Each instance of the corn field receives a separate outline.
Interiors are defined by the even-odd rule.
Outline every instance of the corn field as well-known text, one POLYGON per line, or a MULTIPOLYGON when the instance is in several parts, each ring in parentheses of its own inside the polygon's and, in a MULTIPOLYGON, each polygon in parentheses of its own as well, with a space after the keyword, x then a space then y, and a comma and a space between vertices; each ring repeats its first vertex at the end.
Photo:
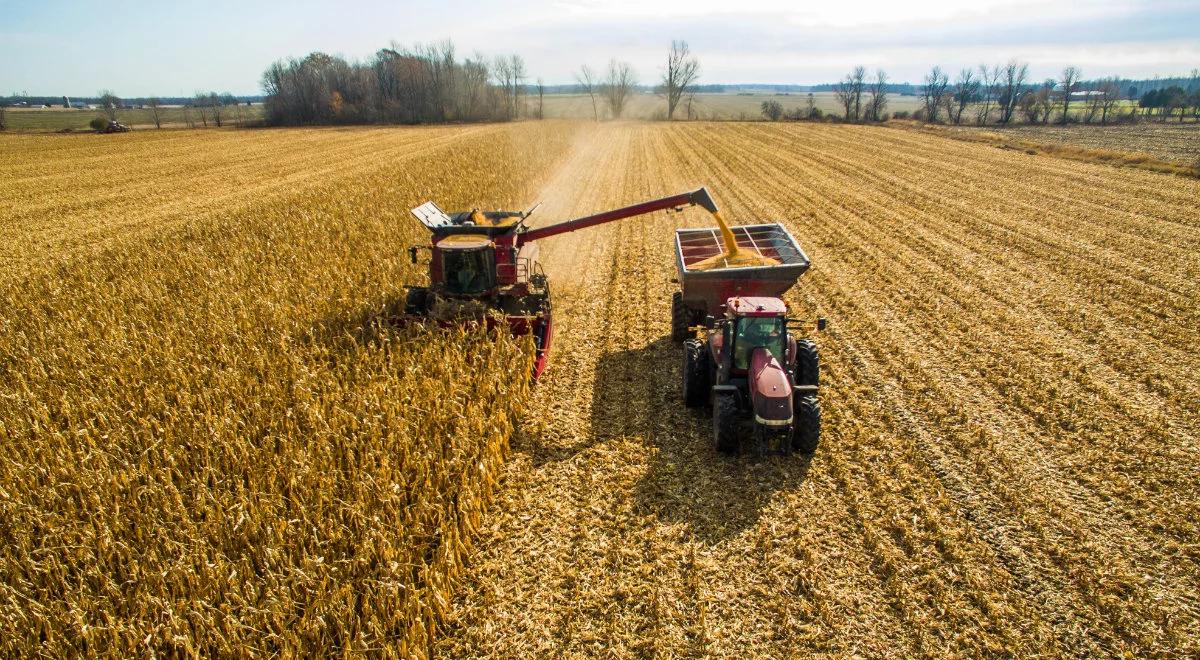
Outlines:
POLYGON ((335 131, 146 135, 116 142, 79 137, 4 141, 1 198, 17 212, 4 222, 5 245, 10 251, 0 303, 0 655, 102 653, 118 655, 361 652, 384 649, 393 656, 422 655, 447 606, 527 395, 532 346, 466 329, 458 334, 394 328, 391 322, 407 281, 421 277, 402 247, 421 238, 406 210, 429 195, 455 205, 524 198, 566 143, 566 132, 516 127, 401 131, 335 131), (531 154, 513 163, 510 151, 531 154))
POLYGON ((117 136, 0 136, 0 655, 317 654, 465 657, 645 656, 1200 655, 1200 443, 1200 355, 1200 181, 886 128, 811 124, 581 124, 549 122, 470 127, 131 133, 117 136), (529 387, 530 345, 477 330, 433 331, 391 324, 406 284, 424 281, 403 248, 426 237, 407 209, 430 198, 445 208, 526 208, 541 199, 535 225, 686 190, 707 185, 731 223, 783 222, 815 264, 785 298, 795 316, 830 320, 821 334, 823 441, 813 457, 723 457, 712 448, 710 415, 681 405, 679 348, 669 340, 674 228, 712 224, 704 211, 642 217, 544 241, 541 255, 554 292, 555 345, 546 377, 529 387))

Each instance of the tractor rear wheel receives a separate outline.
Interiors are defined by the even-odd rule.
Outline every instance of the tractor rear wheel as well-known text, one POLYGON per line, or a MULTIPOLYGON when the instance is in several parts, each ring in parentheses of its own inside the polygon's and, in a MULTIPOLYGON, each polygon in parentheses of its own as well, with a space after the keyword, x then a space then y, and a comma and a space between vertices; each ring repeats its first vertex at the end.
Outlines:
POLYGON ((814 341, 807 339, 796 341, 795 384, 805 386, 819 386, 819 355, 817 346, 814 341))
POLYGON ((815 395, 796 397, 793 412, 792 449, 804 453, 811 453, 815 451, 819 443, 820 429, 820 407, 815 395))
POLYGON ((677 343, 681 342, 688 338, 691 334, 689 329, 692 313, 687 307, 683 300, 682 293, 677 291, 672 294, 672 340, 677 343))
POLYGON ((715 448, 720 452, 726 454, 735 454, 738 449, 738 439, 737 435, 739 416, 736 394, 730 393, 723 393, 715 396, 713 411, 713 424, 715 448))
POLYGON ((684 342, 683 387, 683 397, 686 406, 695 408, 703 405, 707 400, 711 386, 709 379, 710 370, 708 363, 709 354, 704 343, 696 339, 689 339, 684 342))

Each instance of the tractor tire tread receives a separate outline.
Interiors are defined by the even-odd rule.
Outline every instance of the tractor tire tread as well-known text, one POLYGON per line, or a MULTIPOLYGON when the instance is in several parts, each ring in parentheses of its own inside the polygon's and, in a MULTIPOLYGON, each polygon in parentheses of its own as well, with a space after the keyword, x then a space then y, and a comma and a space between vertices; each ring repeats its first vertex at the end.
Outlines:
POLYGON ((731 394, 723 394, 715 397, 713 409, 714 442, 716 450, 721 453, 729 455, 735 454, 738 450, 738 427, 739 413, 736 396, 731 394))
POLYGON ((794 451, 809 454, 813 453, 819 444, 820 434, 820 407, 816 396, 809 395, 796 398, 793 411, 794 421, 792 435, 792 447, 794 451))

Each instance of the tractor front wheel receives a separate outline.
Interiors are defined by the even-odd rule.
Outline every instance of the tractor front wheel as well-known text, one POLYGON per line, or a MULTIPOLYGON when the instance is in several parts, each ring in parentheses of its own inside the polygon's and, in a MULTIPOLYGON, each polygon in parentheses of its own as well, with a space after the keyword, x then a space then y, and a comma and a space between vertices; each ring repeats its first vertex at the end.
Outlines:
POLYGON ((809 454, 815 451, 819 443, 820 429, 820 407, 816 397, 810 395, 796 398, 793 413, 792 448, 796 451, 809 454))
POLYGON ((683 387, 683 397, 686 406, 695 408, 703 405, 707 400, 711 386, 709 379, 708 351, 704 343, 696 339, 689 339, 684 342, 683 387))
POLYGON ((819 355, 817 346, 813 340, 804 339, 796 342, 795 385, 810 386, 819 386, 819 355))
POLYGON ((736 454, 738 447, 738 440, 737 436, 739 415, 736 394, 732 393, 722 393, 714 396, 713 417, 714 441, 716 450, 725 454, 736 454))

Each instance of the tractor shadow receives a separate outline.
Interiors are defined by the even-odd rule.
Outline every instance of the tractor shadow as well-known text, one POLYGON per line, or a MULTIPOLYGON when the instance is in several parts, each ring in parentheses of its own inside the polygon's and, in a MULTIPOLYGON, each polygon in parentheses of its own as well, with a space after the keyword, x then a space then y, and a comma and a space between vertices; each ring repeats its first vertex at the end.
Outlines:
POLYGON ((666 336, 643 347, 604 355, 599 361, 593 393, 591 426, 596 442, 640 442, 648 448, 649 464, 635 488, 633 507, 636 515, 653 517, 666 524, 685 523, 694 537, 712 546, 754 527, 765 510, 773 505, 784 506, 786 492, 796 490, 806 478, 811 458, 803 454, 758 456, 752 450, 748 429, 742 452, 735 457, 718 453, 713 445, 710 407, 690 409, 683 405, 681 389, 682 348, 666 336))

